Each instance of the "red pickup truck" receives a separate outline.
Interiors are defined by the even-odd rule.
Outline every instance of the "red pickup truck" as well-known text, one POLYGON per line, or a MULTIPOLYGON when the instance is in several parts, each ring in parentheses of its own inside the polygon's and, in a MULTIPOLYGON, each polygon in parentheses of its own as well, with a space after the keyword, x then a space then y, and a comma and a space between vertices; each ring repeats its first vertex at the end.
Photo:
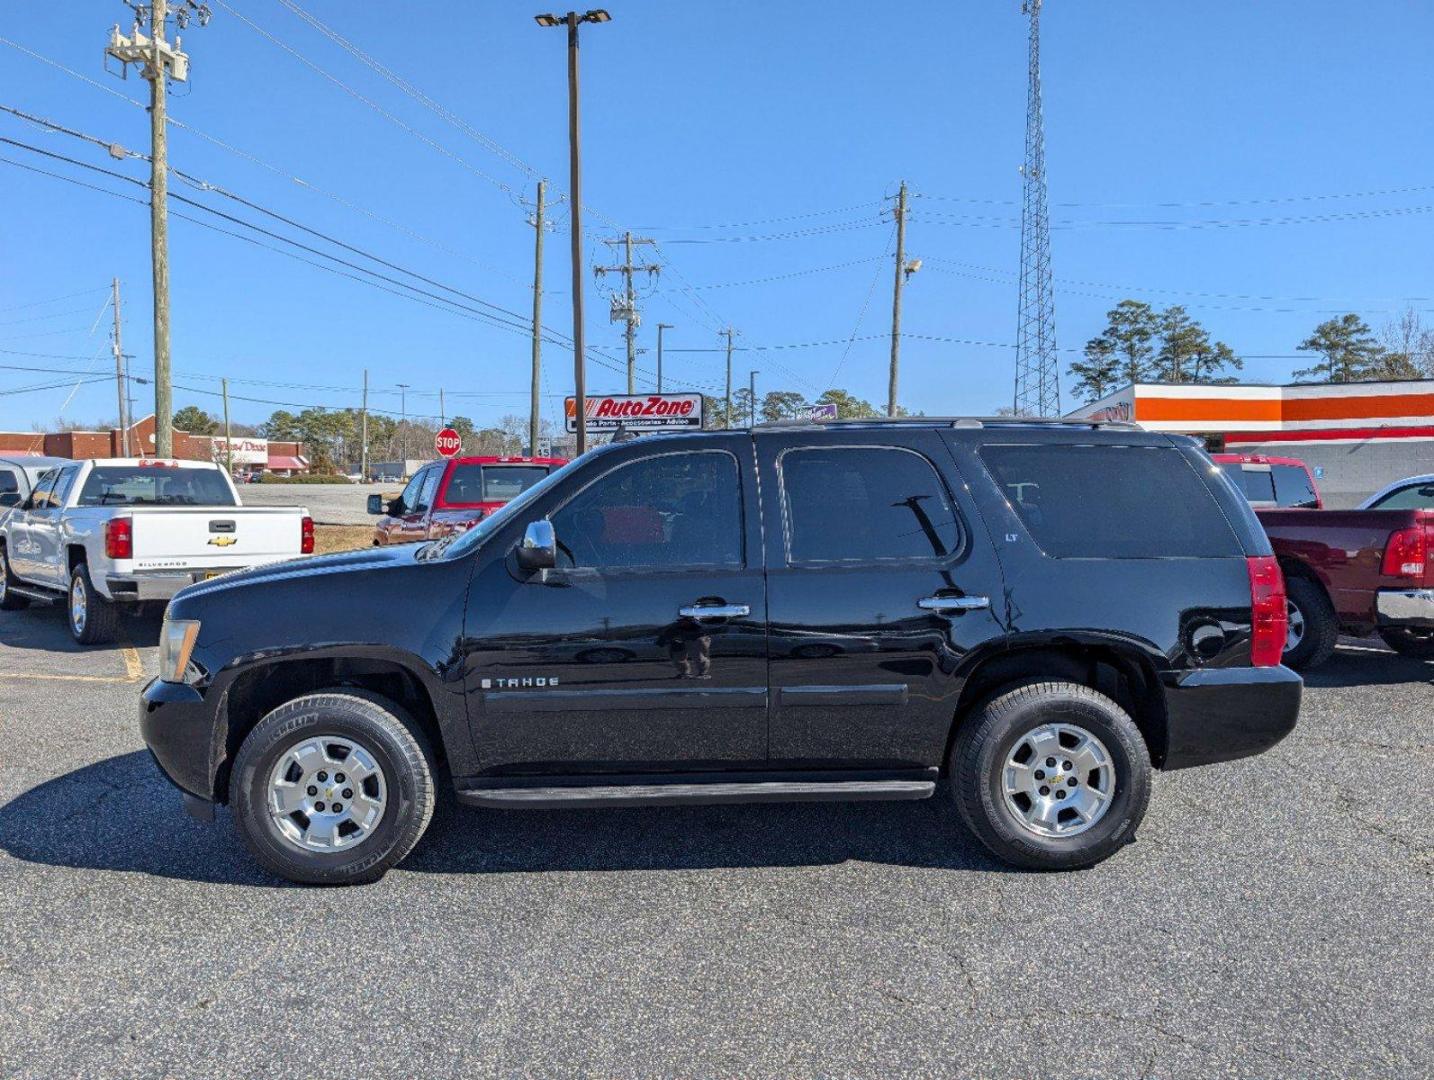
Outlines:
POLYGON ((1434 512, 1415 509, 1324 510, 1310 470, 1299 460, 1249 455, 1214 454, 1218 466, 1251 501, 1284 571, 1289 609, 1289 627, 1284 663, 1302 671, 1324 662, 1332 653, 1340 633, 1361 637, 1376 632, 1398 653, 1421 659, 1434 659, 1434 512))
POLYGON ((368 495, 367 512, 381 517, 375 526, 373 544, 377 546, 435 539, 465 530, 566 463, 565 459, 509 456, 467 456, 431 462, 417 470, 398 497, 386 500, 381 494, 368 495))

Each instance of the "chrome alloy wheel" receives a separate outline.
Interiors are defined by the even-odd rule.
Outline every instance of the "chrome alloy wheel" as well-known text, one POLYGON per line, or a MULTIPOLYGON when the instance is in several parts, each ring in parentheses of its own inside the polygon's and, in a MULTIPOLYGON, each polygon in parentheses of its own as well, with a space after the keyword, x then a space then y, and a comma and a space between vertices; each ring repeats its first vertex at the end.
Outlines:
POLYGON ((370 837, 383 817, 387 791, 384 772, 370 751, 347 737, 315 735, 287 749, 271 771, 267 792, 268 812, 277 829, 288 842, 304 851, 328 852, 351 849, 370 837))
POLYGON ((0 603, 3 603, 8 593, 8 580, 9 572, 8 568, 7 555, 4 549, 0 547, 0 603))
POLYGON ((1287 616, 1288 624, 1286 645, 1284 651, 1288 652, 1298 647, 1304 636, 1306 627, 1305 617, 1302 612, 1293 602, 1287 601, 1287 616))
POLYGON ((87 622, 88 604, 88 594, 82 574, 77 572, 72 575, 69 598, 69 615, 73 631, 77 636, 83 634, 87 622))
POLYGON ((1110 807, 1115 788, 1115 768, 1108 749, 1094 734, 1076 725, 1050 722, 1025 733, 1014 745, 1003 767, 1002 787, 1006 807, 1024 827, 1043 838, 1060 838, 1081 834, 1098 823, 1110 807))

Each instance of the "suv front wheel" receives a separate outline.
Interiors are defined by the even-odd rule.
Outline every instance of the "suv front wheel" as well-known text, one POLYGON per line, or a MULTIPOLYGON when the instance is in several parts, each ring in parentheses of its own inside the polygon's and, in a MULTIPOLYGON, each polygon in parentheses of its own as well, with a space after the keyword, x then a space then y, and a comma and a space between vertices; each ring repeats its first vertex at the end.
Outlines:
POLYGON ((1131 840, 1147 809, 1152 770, 1146 745, 1133 720, 1114 701, 1082 684, 1040 681, 997 694, 963 721, 952 750, 949 771, 957 804, 963 819, 985 846, 1005 862, 1028 869, 1065 870, 1083 868, 1102 861, 1131 840))
POLYGON ((343 885, 376 881, 408 854, 422 836, 433 813, 435 798, 432 755, 419 727, 394 703, 359 690, 340 688, 296 698, 267 714, 246 737, 234 761, 231 783, 231 805, 243 839, 256 859, 268 870, 297 883, 343 885))

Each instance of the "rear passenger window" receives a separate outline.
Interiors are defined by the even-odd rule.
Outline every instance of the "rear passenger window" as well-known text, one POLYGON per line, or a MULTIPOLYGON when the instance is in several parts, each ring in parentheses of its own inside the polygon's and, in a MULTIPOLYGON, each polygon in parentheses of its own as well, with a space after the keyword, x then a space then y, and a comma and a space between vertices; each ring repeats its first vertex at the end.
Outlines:
POLYGON ((1184 456, 1175 448, 1116 446, 1049 446, 988 445, 979 450, 982 460, 1035 541, 1047 554, 1058 557, 1134 558, 1243 556, 1239 543, 1207 486, 1184 456))
POLYGON ((0 495, 11 493, 18 493, 19 489, 18 482, 18 478, 15 472, 7 469, 0 469, 0 495))
POLYGON ((957 551, 960 531, 946 487, 929 460, 913 452, 896 448, 813 448, 789 450, 782 455, 780 464, 787 532, 788 563, 863 562, 942 558, 957 551))

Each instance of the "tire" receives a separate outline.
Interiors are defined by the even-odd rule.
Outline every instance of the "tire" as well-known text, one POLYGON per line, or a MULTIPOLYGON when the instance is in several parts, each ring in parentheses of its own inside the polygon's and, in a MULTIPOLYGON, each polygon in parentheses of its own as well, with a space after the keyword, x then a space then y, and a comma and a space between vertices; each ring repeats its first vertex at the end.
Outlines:
POLYGON ((1081 684, 1050 681, 1032 683, 997 693, 963 721, 952 749, 949 767, 954 797, 964 822, 994 855, 1013 866, 1036 870, 1070 870, 1093 866, 1132 840, 1149 804, 1151 771, 1148 749, 1133 720, 1113 700, 1081 684), (1007 762, 1028 754, 1016 768, 1021 783, 1041 784, 1033 778, 1039 768, 1047 782, 1031 789, 1033 794, 1049 791, 1048 799, 1006 793, 1007 762), (1105 765, 1082 774, 1081 764, 1066 770, 1067 755, 1081 754, 1085 763, 1103 759, 1105 765), (1045 826, 1027 821, 1026 812, 1040 813, 1043 806, 1056 816, 1045 826), (1094 739, 1078 749, 1066 741, 1073 728, 1094 739), (1038 754, 1056 762, 1054 777, 1038 754), (1076 806, 1091 806, 1084 825, 1076 806), (1019 806, 1022 796, 1032 811, 1019 806))
POLYGON ((1291 576, 1285 581, 1291 624, 1290 636, 1282 658, 1284 665, 1300 671, 1311 670, 1328 660, 1333 653, 1338 639, 1338 624, 1332 604, 1322 588, 1306 578, 1291 576))
POLYGON ((9 611, 26 609, 30 603, 29 598, 18 594, 12 591, 12 586, 17 582, 11 570, 5 547, 0 544, 0 610, 9 611))
POLYGON ((338 688, 302 696, 273 710, 246 736, 234 761, 230 787, 232 809, 243 840, 255 859, 268 871, 298 884, 351 885, 376 881, 409 854, 429 825, 435 805, 434 763, 426 738, 410 717, 394 703, 362 691, 338 688), (304 798, 304 807, 287 815, 276 809, 280 798, 304 798), (344 769, 347 761, 355 772, 373 766, 378 773, 364 772, 358 789, 344 769), (333 798, 354 800, 335 815, 333 798), (371 816, 360 829, 361 804, 371 816), (289 780, 275 784, 282 766, 289 780), (319 842, 330 829, 328 845, 319 842), (355 831, 344 832, 346 819, 355 831))
POLYGON ((1434 630, 1397 627, 1385 627, 1378 631, 1380 636, 1391 649, 1404 656, 1415 659, 1424 660, 1434 659, 1434 630))
POLYGON ((110 643, 115 640, 118 617, 117 606, 96 592, 86 563, 81 562, 73 569, 66 603, 68 624, 72 637, 81 644, 89 645, 110 643))

